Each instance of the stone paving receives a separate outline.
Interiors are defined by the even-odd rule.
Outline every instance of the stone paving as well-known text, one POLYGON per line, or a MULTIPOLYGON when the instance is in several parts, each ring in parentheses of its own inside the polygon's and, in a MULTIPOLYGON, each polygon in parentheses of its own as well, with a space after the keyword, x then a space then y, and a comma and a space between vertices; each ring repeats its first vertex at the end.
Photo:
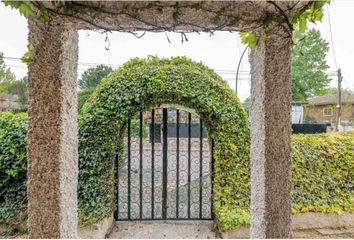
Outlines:
MULTIPOLYGON (((206 239, 223 238, 238 238, 245 239, 249 238, 249 228, 245 227, 241 228, 236 231, 227 234, 216 231, 213 221, 148 221, 134 222, 132 221, 128 222, 124 221, 122 222, 118 222, 109 236, 109 238, 142 239, 142 238, 151 239, 197 239, 202 238, 206 239)), ((354 239, 354 228, 324 228, 321 229, 294 230, 292 233, 293 238, 329 239, 354 239)))
POLYGON ((211 221, 170 221, 166 222, 162 221, 145 221, 141 222, 118 222, 114 228, 112 233, 110 234, 109 238, 128 239, 210 239, 219 238, 217 234, 213 229, 214 223, 211 221))

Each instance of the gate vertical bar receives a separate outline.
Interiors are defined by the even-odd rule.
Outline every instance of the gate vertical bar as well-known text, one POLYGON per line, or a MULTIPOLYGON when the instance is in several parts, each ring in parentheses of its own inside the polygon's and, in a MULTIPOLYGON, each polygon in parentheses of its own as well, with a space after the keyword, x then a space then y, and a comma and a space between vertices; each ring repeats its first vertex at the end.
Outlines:
POLYGON ((176 136, 177 140, 176 153, 176 182, 177 186, 176 193, 176 218, 179 218, 179 120, 180 116, 179 113, 179 109, 177 109, 176 112, 176 136))
POLYGON ((190 218, 190 201, 191 193, 190 195, 191 188, 190 190, 191 178, 191 143, 191 114, 189 111, 188 116, 188 202, 187 204, 188 218, 190 218))
POLYGON ((131 117, 129 117, 128 122, 128 217, 129 221, 131 218, 131 214, 130 210, 131 206, 131 171, 131 117))
POLYGON ((200 120, 200 156, 199 177, 199 217, 201 220, 202 216, 202 204, 203 206, 202 197, 202 193, 203 187, 202 182, 203 184, 202 180, 203 174, 202 176, 203 168, 203 132, 203 123, 201 119, 200 120))
POLYGON ((156 110, 152 109, 151 114, 151 125, 152 127, 151 136, 152 134, 151 139, 152 143, 151 150, 151 171, 151 218, 154 219, 154 190, 155 192, 154 185, 154 164, 155 158, 154 160, 155 150, 155 111, 156 110))
POLYGON ((140 169, 139 176, 140 183, 139 190, 140 206, 139 210, 140 216, 140 221, 142 218, 143 207, 142 200, 142 181, 143 173, 142 175, 143 167, 143 135, 143 112, 140 112, 140 121, 139 130, 140 144, 139 148, 140 154, 140 161, 139 165, 140 169))
POLYGON ((119 148, 117 145, 115 155, 115 174, 116 184, 117 184, 115 189, 116 189, 117 192, 116 197, 116 211, 114 212, 114 216, 115 220, 117 220, 119 216, 119 183, 119 172, 118 174, 119 166, 119 148))
POLYGON ((168 147, 167 136, 168 128, 167 130, 168 124, 168 115, 167 108, 163 108, 163 189, 162 196, 163 194, 162 211, 162 218, 165 219, 167 218, 167 159, 168 147))
POLYGON ((211 141, 211 172, 210 176, 211 180, 211 202, 210 200, 211 206, 210 208, 211 212, 211 218, 214 219, 214 211, 213 202, 214 186, 214 147, 215 143, 213 138, 211 141))

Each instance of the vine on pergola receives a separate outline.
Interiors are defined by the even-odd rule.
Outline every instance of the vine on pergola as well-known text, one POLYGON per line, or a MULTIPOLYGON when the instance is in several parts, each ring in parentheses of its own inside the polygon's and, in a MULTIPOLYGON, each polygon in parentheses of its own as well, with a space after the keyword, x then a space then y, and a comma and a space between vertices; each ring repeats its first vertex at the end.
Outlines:
MULTIPOLYGON (((241 15, 233 14, 228 11, 228 5, 218 6, 212 8, 205 6, 205 2, 194 2, 193 4, 181 2, 162 3, 158 1, 148 1, 144 4, 136 4, 131 2, 118 11, 110 10, 98 5, 94 5, 86 2, 68 1, 52 1, 50 8, 46 2, 36 1, 19 1, 3 0, 6 6, 10 6, 19 10, 21 14, 28 18, 37 18, 44 22, 48 22, 52 14, 73 18, 73 20, 81 21, 97 29, 101 29, 105 32, 118 31, 129 32, 140 39, 144 34, 140 34, 135 31, 128 31, 123 27, 117 26, 113 29, 94 21, 99 14, 106 14, 113 18, 120 15, 128 17, 133 20, 143 24, 147 27, 140 27, 136 30, 142 31, 165 32, 180 32, 182 42, 187 41, 186 32, 208 32, 211 34, 226 27, 231 26, 242 20, 242 17, 250 15, 248 12, 241 12, 241 15), (171 8, 171 17, 174 21, 174 24, 168 27, 159 25, 158 23, 141 18, 140 12, 152 8, 156 9, 171 8), (206 27, 198 25, 192 22, 181 21, 180 16, 185 9, 190 9, 201 10, 206 13, 213 15, 211 22, 210 27, 206 27), (191 26, 193 30, 189 31, 181 31, 177 28, 183 25, 191 26)), ((331 0, 322 0, 318 1, 310 1, 292 14, 292 10, 302 1, 295 1, 287 10, 280 7, 277 1, 266 1, 266 3, 272 6, 276 11, 266 14, 259 19, 258 23, 253 25, 252 28, 243 28, 240 34, 243 43, 255 48, 260 38, 266 37, 265 30, 268 26, 279 25, 284 28, 286 33, 291 37, 293 31, 298 30, 302 32, 306 31, 307 22, 313 22, 320 21, 323 16, 323 6, 331 0)), ((227 3, 231 6, 232 2, 227 3)))

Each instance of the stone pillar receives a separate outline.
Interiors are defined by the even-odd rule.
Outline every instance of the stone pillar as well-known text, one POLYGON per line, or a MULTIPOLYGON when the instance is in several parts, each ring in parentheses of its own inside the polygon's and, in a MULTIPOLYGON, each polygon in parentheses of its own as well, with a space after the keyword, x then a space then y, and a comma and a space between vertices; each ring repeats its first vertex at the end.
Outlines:
POLYGON ((291 201, 290 197, 291 183, 291 144, 290 140, 291 132, 291 43, 290 38, 281 27, 275 27, 268 30, 264 36, 260 41, 256 49, 252 50, 250 58, 251 66, 251 93, 252 97, 251 112, 251 229, 251 238, 289 238, 291 235, 291 201))
POLYGON ((71 24, 62 19, 52 18, 48 24, 35 20, 29 20, 29 42, 33 46, 32 55, 34 63, 29 66, 29 99, 28 166, 28 225, 30 238, 77 238, 77 199, 78 165, 77 104, 77 84, 78 34, 71 24))

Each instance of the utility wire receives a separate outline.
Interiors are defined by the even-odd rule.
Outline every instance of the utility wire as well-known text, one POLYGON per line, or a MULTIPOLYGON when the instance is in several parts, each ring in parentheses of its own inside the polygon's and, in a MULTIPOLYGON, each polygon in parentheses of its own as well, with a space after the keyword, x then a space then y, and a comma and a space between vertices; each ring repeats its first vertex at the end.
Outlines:
POLYGON ((352 91, 354 91, 350 85, 348 83, 344 77, 342 78, 345 83, 346 84, 348 89, 352 91))
MULTIPOLYGON (((117 64, 109 64, 101 63, 83 62, 79 62, 78 65, 84 67, 95 67, 99 65, 104 65, 113 66, 117 67, 121 65, 117 64)), ((27 68, 25 64, 23 63, 22 62, 21 58, 9 57, 2 57, 6 60, 15 61, 21 62, 19 63, 23 64, 18 66, 10 64, 6 64, 6 66, 8 66, 27 68)), ((212 69, 215 71, 221 74, 228 75, 234 75, 236 74, 236 70, 234 70, 228 69, 230 70, 224 69, 212 69)), ((337 71, 329 71, 325 73, 330 76, 337 76, 337 71)), ((238 72, 241 75, 250 75, 250 71, 242 70, 238 72)), ((80 69, 78 70, 86 70, 88 69, 80 69)))
POLYGON ((330 14, 328 4, 326 5, 327 9, 327 13, 329 26, 330 34, 332 49, 334 60, 335 66, 337 70, 338 68, 336 56, 334 44, 333 38, 332 27, 330 16, 330 14))
MULTIPOLYGON (((78 70, 80 71, 84 71, 88 69, 90 67, 95 67, 99 65, 105 65, 110 66, 114 68, 121 66, 118 64, 106 64, 102 63, 82 62, 78 62, 78 70)), ((230 81, 235 81, 236 79, 228 75, 233 75, 234 77, 237 72, 236 70, 218 69, 213 69, 214 71, 220 75, 224 76, 223 79, 230 81)), ((15 57, 8 57, 4 56, 3 59, 10 61, 14 61, 19 63, 22 65, 6 64, 6 66, 16 68, 23 69, 27 69, 27 66, 23 63, 22 62, 21 58, 15 57)), ((242 70, 237 73, 241 76, 243 76, 238 80, 244 81, 249 80, 250 76, 250 71, 242 70)), ((327 77, 328 76, 337 76, 337 71, 330 71, 326 72, 327 77)))

